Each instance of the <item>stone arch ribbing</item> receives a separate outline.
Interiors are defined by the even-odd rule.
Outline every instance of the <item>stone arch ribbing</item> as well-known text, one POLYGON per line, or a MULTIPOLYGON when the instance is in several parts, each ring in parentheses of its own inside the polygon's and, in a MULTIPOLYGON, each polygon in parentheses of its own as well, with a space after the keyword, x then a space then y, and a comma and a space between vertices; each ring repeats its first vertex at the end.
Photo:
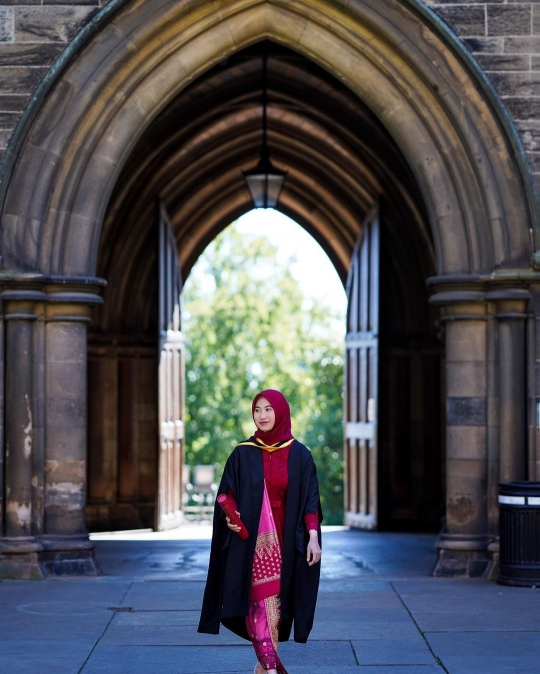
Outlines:
POLYGON ((232 0, 215 2, 164 0, 131 0, 110 17, 52 85, 33 120, 19 134, 22 139, 6 190, 1 243, 5 267, 58 274, 90 274, 94 273, 101 226, 112 187, 131 148, 151 119, 190 81, 223 57, 266 37, 306 55, 340 79, 372 109, 399 145, 420 184, 433 233, 439 274, 483 272, 527 266, 530 253, 529 231, 534 225, 531 181, 516 151, 516 142, 496 107, 496 96, 472 69, 455 38, 453 43, 434 16, 415 2, 361 0, 351 3, 333 3, 316 0, 232 0))

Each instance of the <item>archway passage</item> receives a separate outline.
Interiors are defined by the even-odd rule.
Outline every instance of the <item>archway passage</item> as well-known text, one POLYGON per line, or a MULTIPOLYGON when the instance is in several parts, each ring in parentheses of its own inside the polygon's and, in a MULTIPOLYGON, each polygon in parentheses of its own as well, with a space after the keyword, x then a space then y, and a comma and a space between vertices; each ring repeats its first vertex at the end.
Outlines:
MULTIPOLYGON (((135 299, 151 292, 147 259, 153 253, 126 235, 123 246, 115 233, 126 225, 114 211, 132 219, 121 185, 145 190, 145 181, 130 178, 129 160, 138 154, 144 161, 130 163, 144 171, 147 154, 158 177, 175 152, 155 156, 153 139, 142 158, 140 143, 154 135, 160 147, 158 124, 176 100, 184 117, 173 119, 174 129, 195 128, 197 102, 182 108, 180 96, 194 90, 226 59, 268 39, 308 59, 307 86, 297 81, 292 88, 293 100, 302 109, 301 124, 288 121, 296 111, 274 103, 271 138, 276 164, 291 168, 291 186, 283 196, 283 208, 318 238, 344 276, 368 202, 381 201, 381 239, 399 241, 379 267, 397 296, 426 298, 423 282, 433 271, 431 300, 441 309, 446 347, 446 528, 437 546, 441 549, 436 574, 481 575, 497 556, 497 482, 538 475, 537 435, 526 381, 539 381, 533 350, 526 347, 531 292, 539 276, 528 267, 533 250, 538 247, 538 217, 530 171, 512 124, 490 84, 455 37, 421 0, 358 0, 341 4, 324 0, 112 0, 74 41, 33 98, 7 153, 0 239, 2 266, 2 308, 5 321, 5 456, 3 539, 0 553, 0 574, 11 577, 42 573, 41 562, 54 573, 87 568, 78 564, 92 557, 84 522, 87 420, 87 306, 101 302, 97 270, 110 275, 106 305, 121 310, 117 317, 107 307, 95 324, 104 341, 100 348, 114 355, 121 346, 131 359, 134 333, 137 343, 152 323, 152 301, 127 303, 134 296, 130 282, 141 291, 135 299), (351 115, 337 81, 366 108, 351 115), (335 79, 312 87, 313 63, 335 79), (112 335, 131 335, 127 345, 112 335)), ((243 210, 231 168, 251 145, 233 129, 239 128, 240 108, 221 126, 205 122, 206 109, 198 114, 212 135, 190 134, 200 151, 191 155, 189 141, 182 144, 193 171, 182 169, 191 194, 168 188, 175 176, 160 184, 186 273, 224 214, 229 220, 243 210), (195 227, 196 202, 205 216, 195 227)), ((432 339, 433 324, 426 304, 419 301, 410 314, 390 315, 391 325, 410 325, 411 316, 432 339)), ((291 87, 280 88, 274 80, 272 96, 291 96, 291 87)), ((107 443, 115 436, 115 422, 102 426, 107 443)), ((137 210, 131 224, 145 239, 137 210)), ((144 435, 156 421, 148 411, 148 427, 134 429, 144 435)), ((155 360, 155 336, 147 356, 155 360)), ((242 127, 251 128, 248 108, 242 127)), ((255 121, 251 161, 255 160, 255 121)))
MULTIPOLYGON (((301 224, 321 244, 345 282, 364 219, 375 204, 380 204, 383 241, 381 272, 381 427, 386 430, 381 445, 379 528, 432 528, 438 526, 442 512, 442 444, 440 440, 440 346, 424 280, 435 273, 435 257, 421 193, 402 153, 374 114, 349 90, 311 60, 273 42, 262 41, 221 61, 179 94, 148 127, 132 151, 115 186, 102 229, 97 273, 108 280, 103 307, 97 310, 90 334, 89 521, 94 528, 128 527, 152 524, 157 493, 156 409, 151 392, 157 390, 155 356, 157 278, 156 245, 156 199, 165 205, 178 248, 182 276, 185 280, 200 253, 220 230, 252 206, 241 172, 256 163, 261 144, 261 70, 263 53, 268 57, 269 145, 274 163, 288 173, 278 208, 301 224)), ((346 509, 354 514, 361 507, 355 473, 349 473, 346 509)), ((350 464, 359 467, 360 447, 351 445, 346 452, 350 464)))

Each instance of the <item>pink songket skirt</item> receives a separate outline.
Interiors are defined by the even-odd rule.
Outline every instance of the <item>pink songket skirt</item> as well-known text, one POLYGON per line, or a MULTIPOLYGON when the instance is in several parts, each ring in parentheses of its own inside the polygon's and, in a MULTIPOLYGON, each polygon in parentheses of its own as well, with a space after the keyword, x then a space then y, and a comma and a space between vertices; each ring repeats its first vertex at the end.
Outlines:
POLYGON ((277 669, 278 674, 288 674, 277 654, 278 646, 278 636, 280 620, 280 589, 282 554, 276 527, 268 495, 266 484, 264 486, 263 501, 253 564, 249 613, 246 619, 246 626, 259 662, 265 670, 277 669))

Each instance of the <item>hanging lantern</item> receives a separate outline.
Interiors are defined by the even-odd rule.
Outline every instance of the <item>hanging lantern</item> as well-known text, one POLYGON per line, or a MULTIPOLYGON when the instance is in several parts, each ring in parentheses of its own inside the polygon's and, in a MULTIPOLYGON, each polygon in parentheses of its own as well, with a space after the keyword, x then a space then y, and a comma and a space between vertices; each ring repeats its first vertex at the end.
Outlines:
POLYGON ((264 54, 263 59, 262 94, 263 141, 258 164, 252 169, 242 172, 255 208, 276 208, 287 173, 278 169, 271 163, 267 142, 267 58, 264 54))

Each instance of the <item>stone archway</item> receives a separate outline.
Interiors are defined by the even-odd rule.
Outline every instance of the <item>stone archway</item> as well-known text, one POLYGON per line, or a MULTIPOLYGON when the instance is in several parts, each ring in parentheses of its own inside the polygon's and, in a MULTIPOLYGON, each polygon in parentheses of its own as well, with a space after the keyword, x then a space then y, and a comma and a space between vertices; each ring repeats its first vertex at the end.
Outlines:
MULTIPOLYGON (((106 19, 52 83, 19 131, 12 152, 14 161, 6 181, 1 241, 4 268, 18 272, 3 281, 7 359, 20 356, 18 334, 31 334, 39 362, 45 363, 47 390, 37 371, 29 367, 17 396, 8 396, 6 439, 21 452, 11 451, 6 470, 32 478, 23 442, 11 420, 25 417, 28 399, 35 400, 39 425, 35 435, 47 469, 32 492, 21 480, 7 505, 6 559, 17 555, 31 569, 39 552, 52 570, 58 560, 74 565, 88 547, 80 517, 72 517, 68 526, 58 524, 61 513, 81 513, 84 496, 84 422, 78 421, 79 437, 74 441, 69 409, 85 410, 85 374, 79 355, 51 358, 54 329, 67 340, 85 327, 84 306, 99 300, 95 292, 99 244, 106 208, 127 157, 152 120, 192 81, 221 60, 265 38, 294 50, 319 65, 363 101, 400 150, 420 190, 434 244, 436 301, 444 307, 448 350, 448 463, 447 532, 441 542, 441 571, 475 573, 486 566, 488 540, 496 519, 493 486, 499 465, 508 466, 507 476, 520 477, 525 463, 525 369, 517 367, 524 394, 515 405, 508 405, 513 385, 504 376, 497 391, 492 374, 498 358, 492 351, 497 321, 513 325, 501 332, 498 348, 524 353, 524 319, 528 294, 524 276, 514 272, 528 269, 531 252, 530 231, 536 232, 532 186, 517 140, 496 96, 453 37, 420 2, 362 1, 342 5, 315 0, 233 0, 215 3, 180 3, 171 0, 112 2, 106 19), (508 422, 497 440, 488 437, 488 427, 497 425, 487 400, 499 398, 508 422), (79 388, 66 392, 53 390, 62 370, 78 373, 79 388)), ((346 256, 321 220, 319 234, 343 265, 346 256)), ((291 209, 301 204, 291 196, 291 209)))
MULTIPOLYGON (((381 471, 379 528, 439 529, 442 497, 439 376, 442 347, 428 303, 429 291, 424 280, 435 273, 434 249, 419 190, 403 155, 379 121, 348 88, 301 54, 266 40, 239 51, 190 83, 150 124, 130 154, 117 181, 105 217, 98 256, 98 275, 108 280, 103 307, 95 311, 89 335, 89 393, 92 412, 89 430, 88 522, 93 528, 129 528, 152 523, 155 481, 151 468, 156 432, 148 432, 152 417, 152 393, 148 386, 155 378, 155 315, 152 298, 156 296, 155 201, 158 194, 169 214, 178 246, 183 279, 205 246, 234 218, 252 207, 241 172, 257 160, 260 142, 260 78, 263 53, 267 57, 269 72, 269 141, 273 158, 288 174, 278 207, 303 225, 322 244, 345 284, 356 240, 361 234, 364 214, 380 201, 385 254, 381 266, 384 302, 381 311, 381 366, 388 384, 381 386, 383 399, 387 388, 395 390, 392 405, 381 399, 381 428, 390 429, 379 448, 389 469, 381 471), (412 422, 406 399, 424 399, 429 407, 412 422), (415 437, 402 431, 414 422, 415 437), (399 414, 386 414, 386 407, 400 408, 399 414), (395 391, 401 391, 401 405, 396 404, 395 391), (425 370, 433 373, 431 377, 414 375, 425 370), (400 385, 390 386, 399 375, 400 385), (427 394, 427 380, 433 390, 427 394)), ((359 511, 359 492, 348 478, 346 499, 348 520, 359 511)), ((361 451, 350 447, 351 458, 361 451)))
POLYGON ((23 139, 8 186, 4 205, 2 246, 5 267, 51 274, 91 274, 95 268, 99 233, 111 190, 128 152, 149 122, 183 87, 217 61, 262 38, 269 38, 303 53, 341 80, 373 111, 402 149, 421 187, 435 241, 438 273, 489 273, 497 269, 527 266, 530 254, 529 228, 533 226, 529 179, 515 138, 493 92, 450 37, 419 3, 404 4, 388 0, 384 5, 359 2, 345 8, 313 1, 282 2, 243 0, 213 4, 185 4, 161 0, 149 9, 136 1, 129 2, 86 46, 83 59, 77 57, 49 91, 23 139))

